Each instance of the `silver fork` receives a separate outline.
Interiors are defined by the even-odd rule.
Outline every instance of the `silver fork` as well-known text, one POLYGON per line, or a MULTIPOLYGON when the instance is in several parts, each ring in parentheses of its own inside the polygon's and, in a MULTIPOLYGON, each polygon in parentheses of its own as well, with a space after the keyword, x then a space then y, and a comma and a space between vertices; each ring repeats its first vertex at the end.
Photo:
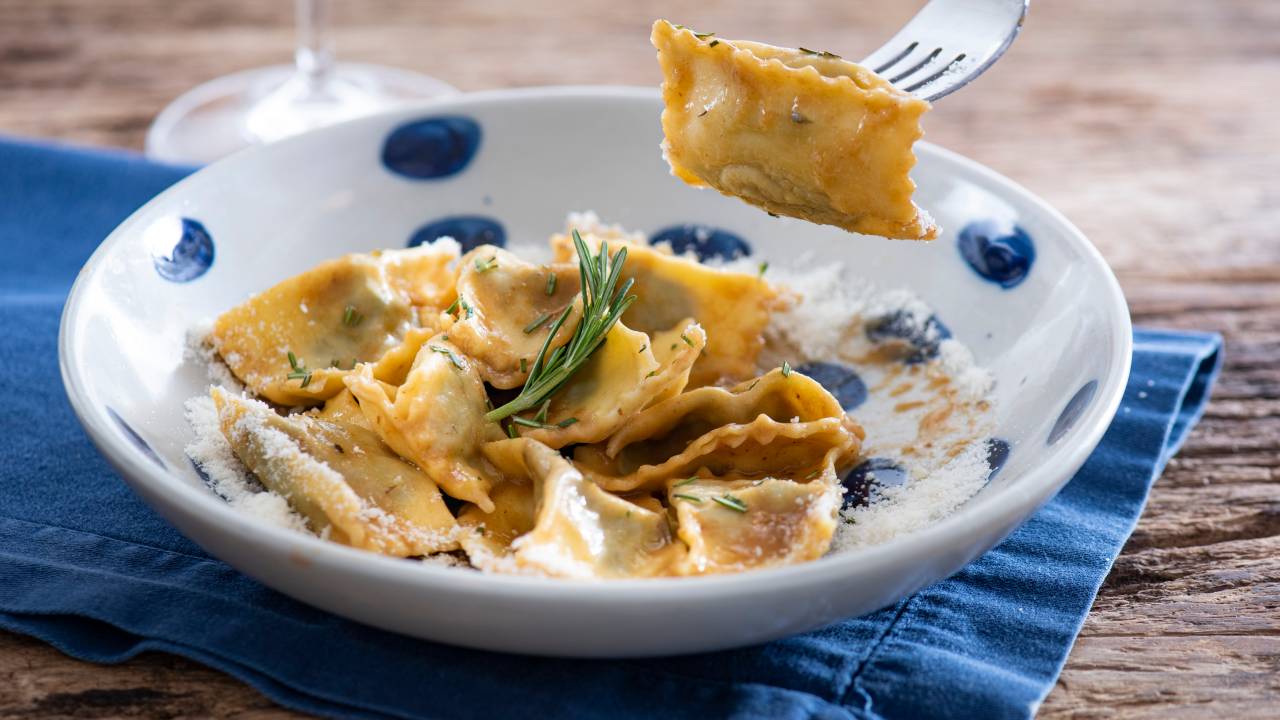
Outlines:
POLYGON ((926 6, 891 39, 861 62, 899 88, 931 102, 944 97, 967 84, 983 72, 1003 54, 1019 33, 1031 0, 930 0, 926 6))

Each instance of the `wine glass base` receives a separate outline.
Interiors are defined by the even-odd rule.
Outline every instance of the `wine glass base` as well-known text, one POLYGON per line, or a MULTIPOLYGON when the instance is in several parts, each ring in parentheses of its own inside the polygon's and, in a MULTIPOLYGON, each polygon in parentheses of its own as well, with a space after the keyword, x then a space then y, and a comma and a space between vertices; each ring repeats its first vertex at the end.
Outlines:
POLYGON ((157 116, 146 137, 146 156, 159 161, 180 164, 201 164, 215 160, 252 145, 268 142, 308 130, 425 99, 458 93, 456 88, 434 78, 399 69, 356 63, 339 63, 321 88, 312 88, 291 64, 254 69, 221 77, 198 86, 178 97, 157 116))

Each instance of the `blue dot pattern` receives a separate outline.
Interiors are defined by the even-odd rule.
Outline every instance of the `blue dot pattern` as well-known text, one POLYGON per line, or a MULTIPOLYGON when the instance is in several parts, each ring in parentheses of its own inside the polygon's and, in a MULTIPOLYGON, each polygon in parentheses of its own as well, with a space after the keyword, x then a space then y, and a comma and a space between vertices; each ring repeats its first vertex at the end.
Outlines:
POLYGON ((869 321, 866 326, 866 334, 869 340, 878 343, 892 342, 904 346, 902 361, 907 364, 916 364, 938 357, 940 343, 953 336, 949 328, 938 319, 936 315, 932 315, 923 323, 919 322, 914 315, 905 310, 900 310, 869 321))
POLYGON ((811 378, 820 384, 838 400, 844 410, 849 411, 863 404, 868 396, 868 390, 864 382, 852 367, 839 363, 818 361, 805 363, 795 367, 796 371, 811 378))
POLYGON ((127 438, 141 451, 161 468, 165 469, 165 464, 158 455, 140 435, 112 408, 108 406, 106 409, 108 414, 121 429, 127 438))
POLYGON ((213 263, 215 255, 215 248, 211 235, 201 222, 188 218, 181 218, 181 235, 174 239, 174 245, 166 253, 153 249, 152 260, 157 273, 163 278, 171 282, 186 283, 201 277, 209 270, 213 263))
POLYGON ((464 253, 482 245, 491 245, 504 248, 507 241, 505 229, 498 221, 488 217, 476 215, 460 215, 437 219, 422 226, 412 234, 407 244, 408 248, 432 243, 442 237, 451 237, 460 243, 464 253))
POLYGON ((1064 407, 1049 433, 1046 445, 1053 445, 1061 439, 1071 428, 1079 418, 1090 403, 1096 393, 1098 383, 1096 379, 1088 382, 1077 391, 1064 407))
POLYGON ((995 477, 1003 467, 1007 461, 1011 451, 1011 445, 1006 441, 999 438, 990 438, 987 442, 987 462, 989 470, 987 480, 989 481, 995 477))
POLYGON ((682 224, 665 228, 654 233, 650 239, 650 244, 669 243, 675 254, 684 254, 691 251, 702 261, 714 259, 729 260, 751 255, 753 249, 744 239, 728 231, 705 225, 695 224, 682 224))
POLYGON ((399 126, 388 135, 383 144, 381 158, 383 165, 391 172, 410 179, 422 180, 447 178, 460 172, 471 163, 480 145, 482 136, 481 126, 472 119, 461 116, 439 116, 416 120, 399 126))
POLYGON ((1036 255, 1031 237, 1019 226, 1008 227, 989 220, 970 222, 961 230, 958 240, 958 249, 965 262, 981 277, 1006 289, 1014 288, 1026 279, 1034 262, 1036 255))
POLYGON ((841 481, 846 489, 842 507, 868 506, 874 501, 874 488, 879 487, 900 487, 906 485, 909 478, 902 466, 888 458, 872 457, 855 466, 841 481))

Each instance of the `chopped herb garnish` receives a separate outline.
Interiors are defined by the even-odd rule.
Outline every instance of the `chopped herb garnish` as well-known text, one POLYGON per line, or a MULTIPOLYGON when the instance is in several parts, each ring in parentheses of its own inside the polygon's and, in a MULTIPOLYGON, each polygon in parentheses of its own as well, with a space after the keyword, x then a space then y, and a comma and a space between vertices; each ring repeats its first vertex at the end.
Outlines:
POLYGON ((531 334, 550 319, 550 315, 546 313, 540 313, 534 320, 523 328, 523 332, 526 334, 531 334))
POLYGON ((730 494, 726 493, 724 495, 711 497, 713 500, 723 506, 740 513, 746 513, 748 509, 746 504, 740 499, 730 494))
POLYGON ((432 351, 446 355, 447 355, 453 365, 459 369, 466 369, 458 357, 451 349, 434 345, 428 346, 432 351))
POLYGON ((527 362, 526 358, 521 357, 520 360, 520 373, 527 373, 527 362))
POLYGON ((776 213, 770 211, 766 211, 768 215, 774 218, 778 218, 781 216, 776 213))
POLYGON ((681 340, 685 342, 688 346, 693 347, 695 346, 694 342, 687 337, 683 332, 680 335, 681 340))
POLYGON ((763 277, 767 271, 769 267, 768 261, 764 261, 759 265, 758 276, 763 277))
POLYGON ((671 350, 675 350, 678 346, 678 344, 677 343, 673 343, 669 346, 671 350))
POLYGON ((717 40, 713 39, 709 44, 709 47, 716 47, 720 42, 721 41, 717 40))
POLYGON ((760 381, 758 377, 746 390, 747 393, 756 387, 760 381))
POLYGON ((446 314, 452 314, 459 306, 462 297, 457 297, 453 302, 445 311, 446 314))
POLYGON ((800 124, 805 124, 811 122, 807 117, 802 114, 797 110, 792 110, 791 115, 791 119, 793 123, 800 124))
POLYGON ((472 317, 473 313, 473 309, 465 300, 460 298, 460 304, 462 308, 465 312, 465 317, 468 319, 472 317))
POLYGON ((701 40, 706 39, 715 35, 715 32, 701 33, 696 33, 695 31, 694 35, 697 39, 701 40))
POLYGON ((814 478, 818 476, 821 471, 820 469, 815 469, 807 475, 804 479, 809 480, 814 478))
POLYGON ((547 296, 551 296, 555 293, 558 281, 557 276, 553 272, 548 274, 545 286, 544 291, 547 296))
POLYGON ((791 367, 785 359, 781 367, 781 373, 783 377, 789 377, 792 371, 791 367))
POLYGON ((481 259, 477 258, 475 261, 475 266, 477 273, 484 273, 497 267, 497 260, 496 256, 492 256, 486 259, 481 259))
POLYGON ((686 494, 682 493, 674 493, 672 497, 696 503, 700 503, 703 502, 703 498, 693 495, 686 494))
POLYGON ((640 349, 638 350, 638 354, 644 352, 644 350, 648 348, 648 347, 647 343, 642 345, 640 349))
POLYGON ((364 316, 352 305, 347 305, 344 310, 342 323, 348 327, 355 327, 363 322, 364 316))
POLYGON ((572 234, 579 261, 582 298, 582 314, 567 345, 551 350, 551 342, 571 314, 573 306, 568 306, 554 322, 535 360, 520 394, 513 400, 487 414, 489 421, 511 416, 539 405, 565 385, 603 343, 607 334, 637 297, 628 294, 634 282, 631 278, 618 287, 622 268, 628 255, 625 246, 610 256, 607 243, 601 243, 599 254, 592 253, 575 229, 572 234))
POLYGON ((483 537, 486 533, 486 527, 482 525, 476 527, 476 532, 483 537))
POLYGON ((797 50, 810 55, 815 55, 826 58, 838 59, 842 58, 839 55, 825 51, 817 51, 801 47, 797 50))
POLYGON ((709 113, 709 108, 704 108, 698 115, 697 117, 702 117, 709 113))
POLYGON ((652 377, 658 374, 656 370, 653 371, 650 371, 646 376, 646 378, 652 377))
POLYGON ((334 368, 340 368, 340 361, 336 359, 332 359, 330 363, 329 367, 334 368))
POLYGON ((287 356, 292 370, 286 375, 287 379, 299 379, 302 381, 300 387, 304 388, 308 386, 312 377, 312 371, 306 368, 304 362, 300 361, 292 351, 288 351, 287 356))
POLYGON ((574 424, 578 422, 578 419, 575 417, 570 417, 559 421, 556 425, 561 428, 565 428, 574 424))
POLYGON ((693 476, 675 483, 673 487, 680 487, 691 484, 697 481, 699 479, 695 476, 693 476))
POLYGON ((507 426, 507 433, 510 438, 514 439, 518 438, 518 433, 514 423, 509 423, 507 426))

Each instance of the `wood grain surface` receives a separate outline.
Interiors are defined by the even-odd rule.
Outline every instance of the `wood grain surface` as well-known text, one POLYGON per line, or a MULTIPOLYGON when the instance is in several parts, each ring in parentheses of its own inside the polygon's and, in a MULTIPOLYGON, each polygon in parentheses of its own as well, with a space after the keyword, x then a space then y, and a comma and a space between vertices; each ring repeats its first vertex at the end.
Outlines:
MULTIPOLYGON (((1221 331, 1228 338, 1226 367, 1204 420, 1156 486, 1140 524, 1108 579, 1041 717, 1262 718, 1280 716, 1280 271, 1280 3, 1273 0, 1036 0, 1023 34, 1006 57, 977 83, 940 103, 927 119, 929 139, 971 156, 1022 183, 1058 207, 1096 243, 1120 276, 1137 324, 1221 331)), ((643 2, 478 0, 339 2, 335 35, 340 57, 400 66, 440 76, 465 90, 524 85, 586 83, 655 84, 659 76, 647 38, 649 22, 660 15, 726 36, 824 48, 855 58, 875 47, 911 15, 913 3, 885 0, 643 2)), ((292 45, 291 3, 283 1, 0 0, 0 132, 140 149, 147 125, 165 103, 194 84, 228 72, 287 60, 292 45)), ((113 668, 80 663, 32 639, 0 633, 0 718, 107 717, 296 717, 219 672, 168 655, 148 654, 113 668)))

